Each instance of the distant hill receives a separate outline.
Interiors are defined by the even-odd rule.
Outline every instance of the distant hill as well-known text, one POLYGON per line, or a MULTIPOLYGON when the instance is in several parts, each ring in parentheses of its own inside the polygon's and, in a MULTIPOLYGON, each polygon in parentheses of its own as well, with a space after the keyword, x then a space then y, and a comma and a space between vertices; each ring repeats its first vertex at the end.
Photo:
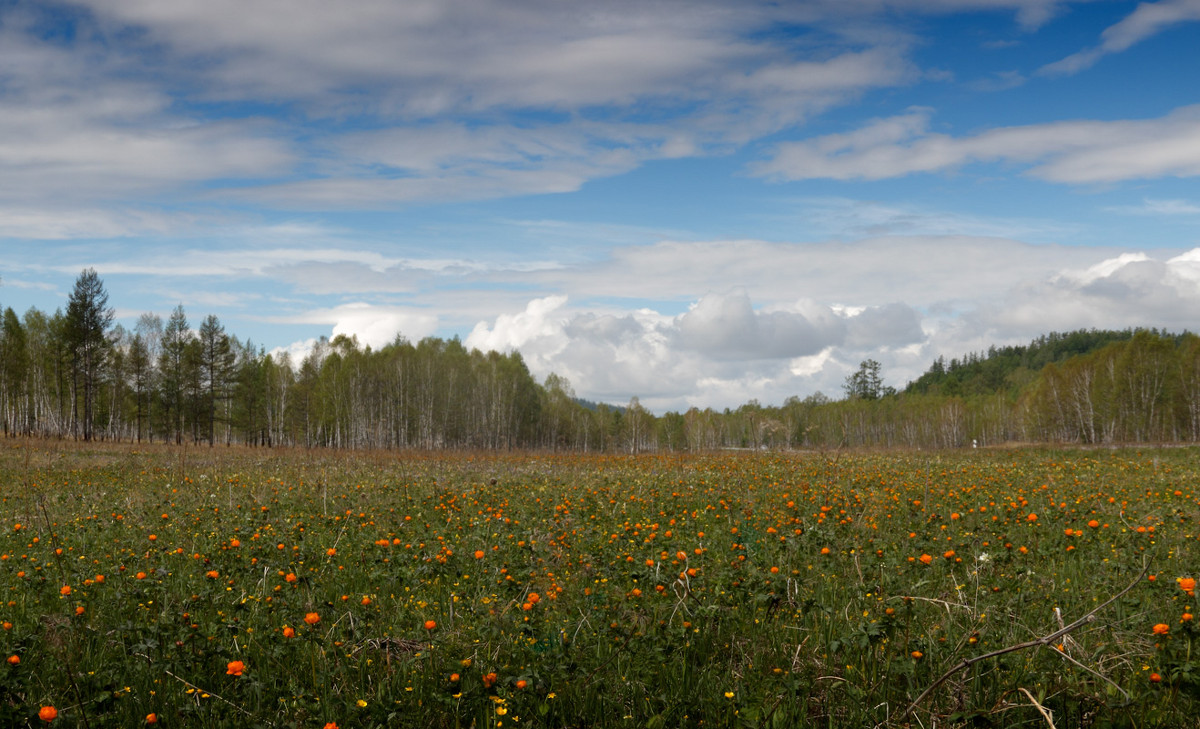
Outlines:
MULTIPOLYGON (((937 394, 949 396, 965 396, 1006 392, 1014 395, 1035 379, 1046 364, 1062 362, 1073 357, 1088 354, 1115 342, 1131 340, 1137 330, 1102 330, 1090 329, 1061 333, 1053 332, 1035 339, 1028 345, 993 347, 982 353, 970 353, 959 359, 952 359, 947 363, 944 357, 939 357, 924 374, 907 385, 903 392, 914 394, 937 394)), ((1158 330, 1149 330, 1158 335, 1158 330)), ((1172 336, 1162 332, 1161 336, 1172 336)))

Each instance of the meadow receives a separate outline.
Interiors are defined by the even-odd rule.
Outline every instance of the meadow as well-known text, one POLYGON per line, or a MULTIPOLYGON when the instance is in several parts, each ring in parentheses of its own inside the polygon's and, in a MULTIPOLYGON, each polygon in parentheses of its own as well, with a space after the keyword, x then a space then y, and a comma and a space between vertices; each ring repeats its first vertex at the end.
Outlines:
POLYGON ((6 440, 0 446, 0 727, 168 727, 770 727, 1195 726, 1200 673, 1194 591, 1200 572, 1200 463, 1193 449, 1001 450, 943 452, 663 455, 388 453, 112 445, 6 440))

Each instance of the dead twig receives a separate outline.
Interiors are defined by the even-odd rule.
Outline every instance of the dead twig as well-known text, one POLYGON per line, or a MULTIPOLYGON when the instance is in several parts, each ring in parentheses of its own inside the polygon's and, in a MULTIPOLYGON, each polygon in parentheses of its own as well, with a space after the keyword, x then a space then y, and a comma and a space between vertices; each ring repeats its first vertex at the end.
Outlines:
POLYGON ((925 689, 908 707, 901 715, 902 719, 912 713, 923 700, 950 677, 976 663, 1005 654, 1029 648, 1050 645, 1059 638, 1092 621, 1098 612, 1122 597, 1142 581, 1149 569, 1150 564, 1147 560, 1136 579, 1115 595, 1077 620, 1045 636, 965 659, 943 674, 925 689))
POLYGON ((1019 691, 1025 695, 1032 703, 1046 721, 1050 728, 1051 729, 1056 729, 1053 719, 1053 715, 1051 711, 1047 709, 1033 697, 1029 691, 1020 686, 1019 691))

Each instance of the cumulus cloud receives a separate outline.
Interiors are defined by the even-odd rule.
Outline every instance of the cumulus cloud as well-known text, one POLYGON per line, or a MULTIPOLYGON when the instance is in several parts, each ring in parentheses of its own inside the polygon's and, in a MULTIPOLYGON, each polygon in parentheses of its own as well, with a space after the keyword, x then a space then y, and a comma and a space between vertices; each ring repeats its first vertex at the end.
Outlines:
POLYGON ((411 308, 356 302, 325 309, 315 309, 291 316, 270 318, 273 322, 291 324, 321 324, 332 325, 332 336, 344 335, 357 338, 359 344, 377 349, 393 342, 399 335, 413 342, 431 335, 437 330, 438 322, 436 315, 411 308))
POLYGON ((849 133, 827 135, 800 142, 779 144, 772 158, 752 167, 755 173, 776 180, 820 179, 876 180, 920 173, 950 171, 969 164, 997 162, 1025 167, 1029 175, 1049 181, 1073 184, 1107 183, 1127 180, 1200 175, 1200 106, 1186 106, 1158 119, 1109 121, 1068 121, 999 128, 964 138, 928 131, 932 112, 928 109, 914 109, 903 115, 880 120, 849 133))
POLYGON ((982 306, 967 317, 968 324, 1009 338, 1019 332, 1065 331, 1081 328, 1159 327, 1174 331, 1193 329, 1200 311, 1200 248, 1173 256, 1153 256, 1144 252, 1123 253, 1083 268, 1065 270, 1045 280, 1018 282, 1002 301, 982 306))
POLYGON ((747 294, 741 293, 726 295, 707 295, 694 304, 689 311, 674 321, 679 346, 718 359, 752 359, 793 357, 814 354, 845 335, 845 325, 830 312, 825 316, 818 315, 812 319, 797 311, 755 311, 747 294))
POLYGON ((535 375, 542 378, 552 372, 568 378, 584 396, 621 404, 637 394, 649 408, 682 407, 687 404, 735 405, 751 397, 780 401, 801 388, 810 389, 815 375, 823 373, 827 380, 843 369, 833 352, 884 351, 923 340, 916 312, 902 304, 839 310, 807 300, 755 309, 747 293, 703 295, 682 315, 669 317, 649 309, 619 314, 567 309, 565 296, 531 300, 522 313, 498 315, 492 323, 480 321, 464 342, 472 348, 520 351, 535 375))
POLYGON ((1039 72, 1044 75, 1070 75, 1091 67, 1106 55, 1122 52, 1136 44, 1174 25, 1200 20, 1200 0, 1162 0, 1158 2, 1141 2, 1131 14, 1102 32, 1100 45, 1085 49, 1043 67, 1039 72))

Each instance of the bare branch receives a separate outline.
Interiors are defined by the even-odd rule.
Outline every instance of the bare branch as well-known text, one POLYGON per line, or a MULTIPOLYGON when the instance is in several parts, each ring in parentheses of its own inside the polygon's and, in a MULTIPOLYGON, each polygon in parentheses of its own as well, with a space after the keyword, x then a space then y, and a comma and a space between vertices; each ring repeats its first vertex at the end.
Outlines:
POLYGON ((1150 564, 1147 560, 1141 571, 1135 580, 1115 595, 1077 620, 1045 636, 965 659, 943 674, 925 689, 909 706, 901 716, 903 718, 912 713, 925 698, 950 677, 962 670, 976 663, 1005 654, 1029 648, 1050 645, 1059 638, 1094 620, 1096 613, 1108 606, 1127 593, 1142 581, 1149 569, 1150 564))

